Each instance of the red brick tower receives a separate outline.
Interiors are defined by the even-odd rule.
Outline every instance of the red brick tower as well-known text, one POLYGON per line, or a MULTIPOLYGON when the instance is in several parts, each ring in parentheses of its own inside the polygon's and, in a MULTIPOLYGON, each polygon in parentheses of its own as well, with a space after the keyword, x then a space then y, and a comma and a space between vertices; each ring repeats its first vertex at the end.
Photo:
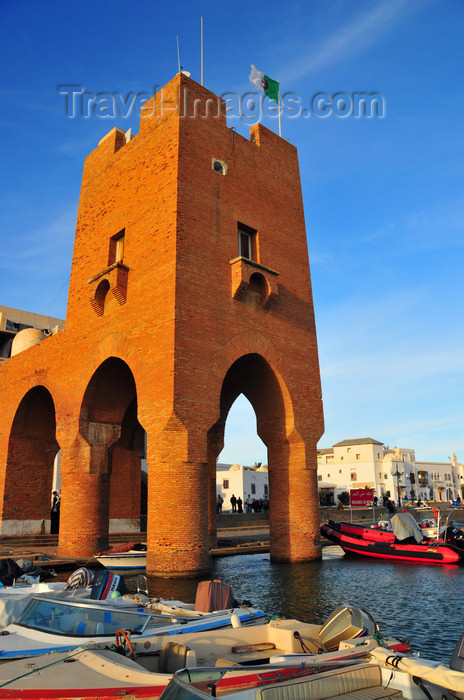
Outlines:
POLYGON ((59 446, 62 451, 62 505, 59 546, 62 555, 90 555, 107 543, 109 517, 114 523, 137 519, 139 513, 140 469, 143 429, 147 434, 148 490, 148 574, 175 576, 194 575, 209 568, 209 545, 215 541, 215 465, 222 446, 227 413, 242 392, 255 408, 259 435, 268 447, 271 556, 274 561, 300 562, 319 556, 316 444, 324 429, 314 316, 300 182, 296 149, 260 124, 252 126, 250 141, 227 127, 223 103, 213 94, 180 73, 146 107, 138 135, 132 138, 114 128, 87 158, 83 175, 65 330, 0 365, 0 389, 5 408, 0 427, 3 532, 21 517, 33 527, 49 510, 50 465, 59 446), (18 469, 25 477, 18 490, 18 469), (27 461, 20 453, 25 442, 27 461))

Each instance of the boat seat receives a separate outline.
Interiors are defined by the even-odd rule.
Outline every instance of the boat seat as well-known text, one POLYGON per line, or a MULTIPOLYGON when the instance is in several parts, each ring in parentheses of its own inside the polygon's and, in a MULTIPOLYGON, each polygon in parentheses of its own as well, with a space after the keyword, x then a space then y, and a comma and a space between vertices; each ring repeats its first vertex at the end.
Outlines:
POLYGON ((85 636, 100 635, 104 633, 104 627, 103 623, 99 622, 91 621, 87 622, 83 621, 79 621, 74 625, 73 635, 85 636))
POLYGON ((161 650, 159 660, 159 671, 162 673, 174 673, 183 668, 196 666, 196 656, 195 651, 184 645, 179 643, 170 642, 165 644, 161 650))
POLYGON ((290 683, 278 684, 257 689, 257 698, 264 700, 317 700, 329 698, 333 700, 341 700, 347 698, 355 698, 359 700, 375 700, 379 698, 403 698, 401 691, 386 688, 381 685, 381 672, 378 666, 371 664, 361 664, 355 667, 336 669, 318 674, 313 676, 297 679, 290 683))
POLYGON ((218 658, 215 663, 216 668, 217 667, 236 666, 240 666, 240 664, 234 661, 228 659, 222 658, 218 658))

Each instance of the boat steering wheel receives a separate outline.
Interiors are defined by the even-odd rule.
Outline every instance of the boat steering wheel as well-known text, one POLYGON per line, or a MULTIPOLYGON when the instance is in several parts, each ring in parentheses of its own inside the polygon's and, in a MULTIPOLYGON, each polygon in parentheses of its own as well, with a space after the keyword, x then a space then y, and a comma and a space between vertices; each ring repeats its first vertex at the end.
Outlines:
POLYGON ((135 656, 133 648, 130 640, 127 634, 124 630, 119 629, 116 633, 115 638, 115 642, 118 647, 120 643, 119 637, 120 638, 121 636, 124 641, 124 644, 120 644, 124 646, 127 644, 130 654, 132 660, 135 660, 135 656))

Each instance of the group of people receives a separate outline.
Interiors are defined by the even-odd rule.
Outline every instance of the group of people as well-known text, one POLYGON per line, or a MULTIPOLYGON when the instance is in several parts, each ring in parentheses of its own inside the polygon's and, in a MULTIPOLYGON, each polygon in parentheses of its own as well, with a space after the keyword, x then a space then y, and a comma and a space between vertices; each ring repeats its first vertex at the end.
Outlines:
POLYGON ((250 494, 246 497, 244 504, 240 496, 237 499, 233 493, 230 499, 232 513, 244 513, 260 512, 262 511, 267 512, 269 508, 269 501, 267 498, 261 499, 252 498, 250 494), (245 505, 245 511, 243 510, 245 505))

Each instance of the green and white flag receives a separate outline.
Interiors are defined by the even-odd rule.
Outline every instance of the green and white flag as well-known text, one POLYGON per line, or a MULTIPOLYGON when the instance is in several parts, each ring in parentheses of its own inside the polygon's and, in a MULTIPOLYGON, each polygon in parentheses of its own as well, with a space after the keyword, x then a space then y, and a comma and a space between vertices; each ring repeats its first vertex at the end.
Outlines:
POLYGON ((279 102, 279 82, 272 79, 267 76, 262 72, 256 69, 252 63, 251 68, 251 72, 249 76, 250 82, 272 100, 279 102))

